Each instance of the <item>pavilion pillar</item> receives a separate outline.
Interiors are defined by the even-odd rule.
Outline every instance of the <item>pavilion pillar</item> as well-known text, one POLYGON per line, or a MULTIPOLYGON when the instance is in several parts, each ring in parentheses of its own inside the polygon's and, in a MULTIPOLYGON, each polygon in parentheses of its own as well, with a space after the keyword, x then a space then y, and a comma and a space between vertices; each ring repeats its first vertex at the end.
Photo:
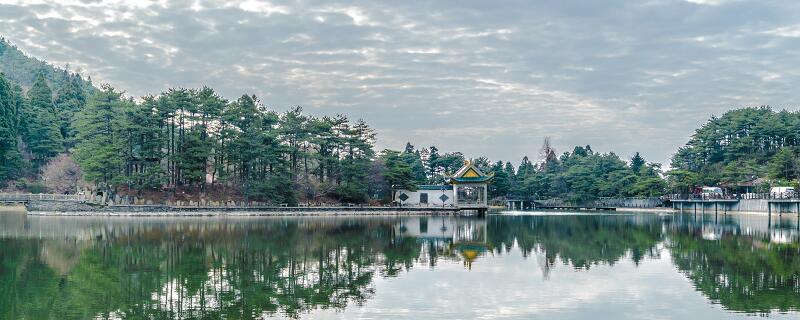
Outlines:
POLYGON ((488 185, 484 184, 486 185, 483 185, 483 202, 482 204, 488 207, 488 185))

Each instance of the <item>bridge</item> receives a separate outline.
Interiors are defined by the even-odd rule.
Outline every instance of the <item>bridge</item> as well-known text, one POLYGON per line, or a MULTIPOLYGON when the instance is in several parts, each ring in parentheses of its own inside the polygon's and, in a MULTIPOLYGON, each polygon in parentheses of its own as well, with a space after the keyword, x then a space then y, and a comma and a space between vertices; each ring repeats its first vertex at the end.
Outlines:
POLYGON ((617 209, 611 206, 593 205, 588 206, 555 204, 549 204, 542 200, 530 200, 508 199, 506 202, 506 208, 510 210, 558 210, 581 211, 585 210, 602 211, 614 211, 617 209))

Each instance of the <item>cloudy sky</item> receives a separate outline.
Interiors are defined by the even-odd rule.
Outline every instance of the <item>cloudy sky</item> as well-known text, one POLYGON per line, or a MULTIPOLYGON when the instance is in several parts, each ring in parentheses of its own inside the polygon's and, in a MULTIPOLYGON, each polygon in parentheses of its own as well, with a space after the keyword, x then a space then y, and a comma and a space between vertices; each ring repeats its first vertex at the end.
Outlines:
POLYGON ((258 95, 267 106, 282 111, 295 104, 316 115, 341 113, 365 120, 379 130, 379 147, 401 148, 407 140, 419 147, 434 145, 445 151, 461 150, 469 157, 484 155, 517 163, 523 155, 536 156, 544 136, 551 136, 560 152, 588 143, 597 151, 614 151, 626 158, 640 150, 648 160, 663 162, 711 115, 719 115, 733 107, 761 105, 793 109, 797 102, 794 85, 800 77, 800 1, 679 0, 601 1, 366 1, 354 2, 332 1, 103 1, 81 0, 39 1, 0 0, 0 33, 30 55, 82 71, 98 82, 109 83, 133 96, 159 93, 166 88, 211 86, 231 100, 246 92, 258 95))

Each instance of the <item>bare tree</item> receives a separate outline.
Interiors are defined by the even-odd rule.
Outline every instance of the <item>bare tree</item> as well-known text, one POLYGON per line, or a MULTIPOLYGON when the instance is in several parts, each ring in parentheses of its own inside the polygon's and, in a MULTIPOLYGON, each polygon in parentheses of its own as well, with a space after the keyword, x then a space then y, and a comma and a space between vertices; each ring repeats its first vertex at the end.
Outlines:
POLYGON ((547 136, 544 139, 542 147, 540 150, 540 160, 542 161, 542 165, 544 169, 551 163, 557 159, 556 152, 555 148, 551 145, 551 137, 547 136))
POLYGON ((75 191, 77 186, 87 186, 82 177, 82 171, 70 154, 62 153, 48 162, 41 170, 41 177, 45 185, 49 192, 58 193, 70 193, 75 191))

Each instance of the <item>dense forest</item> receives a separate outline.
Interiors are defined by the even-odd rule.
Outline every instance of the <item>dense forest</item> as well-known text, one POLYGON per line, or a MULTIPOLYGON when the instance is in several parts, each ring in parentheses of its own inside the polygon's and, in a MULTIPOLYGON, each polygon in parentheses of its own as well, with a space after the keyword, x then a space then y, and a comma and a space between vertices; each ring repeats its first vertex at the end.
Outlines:
POLYGON ((671 189, 675 192, 687 192, 696 186, 702 185, 723 186, 735 192, 743 186, 754 186, 754 192, 765 192, 769 186, 790 185, 797 187, 797 182, 800 177, 800 163, 798 163, 798 151, 800 151, 800 112, 776 111, 762 106, 728 111, 720 117, 711 117, 701 128, 697 129, 685 146, 679 149, 672 159, 671 170, 668 175, 671 189))
MULTIPOLYGON (((130 192, 165 191, 174 194, 213 191, 278 203, 296 203, 298 197, 313 198, 318 191, 324 196, 347 202, 363 202, 380 193, 381 183, 371 184, 369 179, 374 163, 374 131, 362 121, 353 122, 341 115, 317 118, 304 115, 299 107, 280 114, 266 109, 255 96, 245 95, 234 101, 227 101, 210 89, 171 89, 157 96, 143 97, 140 102, 135 102, 110 86, 104 86, 90 96, 73 81, 53 92, 43 76, 39 76, 24 96, 21 88, 0 77, 0 95, 4 117, 2 147, 4 160, 1 173, 5 180, 27 176, 34 172, 49 172, 48 167, 67 168, 74 159, 84 180, 97 187, 130 192)), ((47 183, 68 179, 57 175, 60 170, 49 170, 57 176, 41 176, 46 189, 62 192, 47 183)))

